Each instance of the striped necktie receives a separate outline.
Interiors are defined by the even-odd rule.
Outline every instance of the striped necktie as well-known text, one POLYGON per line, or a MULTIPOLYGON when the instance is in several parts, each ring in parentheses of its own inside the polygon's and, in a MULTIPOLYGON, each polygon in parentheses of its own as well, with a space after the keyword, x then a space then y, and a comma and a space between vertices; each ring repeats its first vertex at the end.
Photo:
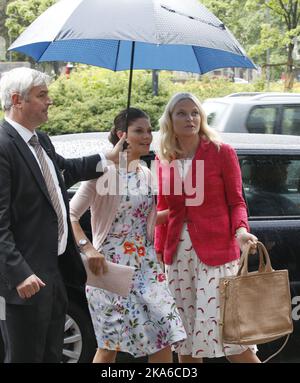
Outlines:
POLYGON ((29 144, 33 147, 39 161, 44 178, 50 198, 55 211, 57 215, 58 223, 58 240, 60 241, 62 237, 64 230, 64 226, 63 215, 56 188, 55 187, 54 181, 42 149, 42 148, 36 135, 33 135, 29 141, 29 144))

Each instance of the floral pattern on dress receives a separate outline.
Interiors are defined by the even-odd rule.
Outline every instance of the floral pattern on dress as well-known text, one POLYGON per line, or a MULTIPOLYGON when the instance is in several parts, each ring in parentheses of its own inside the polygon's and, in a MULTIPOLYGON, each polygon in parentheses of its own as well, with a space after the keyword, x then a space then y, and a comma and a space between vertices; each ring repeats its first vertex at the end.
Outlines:
POLYGON ((100 250, 105 256, 107 260, 117 263, 134 267, 135 271, 131 290, 129 296, 125 298, 101 289, 87 286, 86 291, 90 311, 99 348, 127 352, 136 357, 149 355, 186 338, 186 334, 174 300, 168 288, 165 275, 156 259, 156 255, 152 244, 146 239, 147 225, 147 217, 153 207, 153 198, 150 187, 147 193, 140 192, 140 181, 138 172, 120 172, 121 176, 131 185, 128 195, 123 195, 113 224, 100 250))

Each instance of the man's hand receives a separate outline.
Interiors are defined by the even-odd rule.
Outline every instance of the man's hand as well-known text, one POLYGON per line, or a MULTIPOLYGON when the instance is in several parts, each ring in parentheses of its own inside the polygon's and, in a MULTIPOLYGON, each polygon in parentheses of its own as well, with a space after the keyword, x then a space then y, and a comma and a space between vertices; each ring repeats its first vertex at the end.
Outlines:
POLYGON ((101 275, 106 272, 107 272, 108 269, 106 261, 104 256, 93 248, 85 252, 86 256, 87 256, 89 269, 96 275, 101 275))
POLYGON ((122 136, 118 142, 113 149, 109 152, 105 154, 105 156, 108 161, 112 161, 117 164, 119 163, 119 155, 123 150, 123 145, 126 140, 127 135, 125 131, 122 136))
POLYGON ((30 276, 21 283, 16 287, 18 294, 22 299, 27 299, 39 292, 40 288, 46 286, 46 284, 39 278, 34 274, 30 276))

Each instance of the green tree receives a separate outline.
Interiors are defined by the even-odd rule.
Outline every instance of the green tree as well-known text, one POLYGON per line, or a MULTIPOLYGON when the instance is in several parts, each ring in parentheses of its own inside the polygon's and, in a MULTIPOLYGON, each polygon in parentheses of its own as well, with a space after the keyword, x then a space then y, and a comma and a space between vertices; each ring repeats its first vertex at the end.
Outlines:
MULTIPOLYGON (((38 17, 38 16, 58 0, 16 0, 8 3, 6 10, 6 18, 5 25, 12 42, 38 17)), ((26 56, 13 52, 13 58, 17 60, 23 59, 34 62, 26 56)), ((55 64, 54 66, 55 71, 57 71, 55 64)))
POLYGON ((213 0, 202 0, 205 5, 218 16, 234 34, 240 42, 245 48, 250 57, 258 64, 264 67, 269 66, 280 67, 284 66, 286 70, 285 90, 289 90, 293 88, 294 74, 294 66, 293 53, 295 45, 295 40, 300 34, 300 0, 213 0))
POLYGON ((285 85, 285 90, 289 90, 293 88, 294 76, 294 64, 293 53, 295 46, 295 39, 300 36, 300 0, 269 0, 267 1, 263 1, 263 5, 269 9, 271 13, 279 19, 280 23, 278 24, 279 30, 278 36, 281 42, 281 46, 287 48, 287 65, 285 85))
POLYGON ((9 2, 9 0, 0 0, 0 36, 4 38, 6 40, 6 44, 8 47, 9 42, 8 33, 6 27, 5 28, 6 10, 7 5, 9 2))
MULTIPOLYGON (((266 21, 261 25, 260 32, 260 38, 257 43, 253 45, 252 50, 265 51, 270 49, 273 53, 276 49, 281 52, 278 58, 279 64, 284 65, 286 74, 285 78, 285 90, 290 90, 293 88, 294 76, 294 64, 293 54, 295 46, 295 39, 300 36, 300 0, 247 0, 248 8, 253 11, 262 11, 266 16, 266 21)), ((270 60, 272 65, 277 65, 272 60, 270 60)))
POLYGON ((6 31, 5 30, 4 26, 5 20, 5 11, 7 4, 7 0, 0 0, 0 36, 4 36, 6 31))
POLYGON ((58 0, 15 0, 8 4, 6 12, 7 18, 5 24, 12 39, 16 39, 24 30, 28 26, 44 11, 56 2, 58 0))
MULTIPOLYGON (((264 14, 252 11, 248 6, 248 0, 202 0, 201 2, 221 20, 225 25, 234 35, 249 55, 249 51, 259 38, 260 27, 259 27, 264 20, 264 14)), ((264 60, 261 55, 254 52, 252 52, 251 57, 259 64, 264 60)))

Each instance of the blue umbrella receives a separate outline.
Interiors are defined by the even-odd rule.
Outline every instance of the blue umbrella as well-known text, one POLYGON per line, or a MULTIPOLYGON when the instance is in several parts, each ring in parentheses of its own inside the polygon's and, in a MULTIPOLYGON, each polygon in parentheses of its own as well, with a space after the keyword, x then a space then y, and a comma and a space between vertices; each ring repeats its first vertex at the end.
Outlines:
POLYGON ((234 67, 255 68, 254 64, 246 55, 243 49, 223 23, 196 0, 60 0, 38 17, 17 39, 9 48, 30 56, 38 62, 51 61, 65 61, 85 63, 110 69, 116 71, 130 69, 128 100, 128 108, 130 104, 132 77, 133 69, 175 70, 202 74, 218 68, 234 67))

